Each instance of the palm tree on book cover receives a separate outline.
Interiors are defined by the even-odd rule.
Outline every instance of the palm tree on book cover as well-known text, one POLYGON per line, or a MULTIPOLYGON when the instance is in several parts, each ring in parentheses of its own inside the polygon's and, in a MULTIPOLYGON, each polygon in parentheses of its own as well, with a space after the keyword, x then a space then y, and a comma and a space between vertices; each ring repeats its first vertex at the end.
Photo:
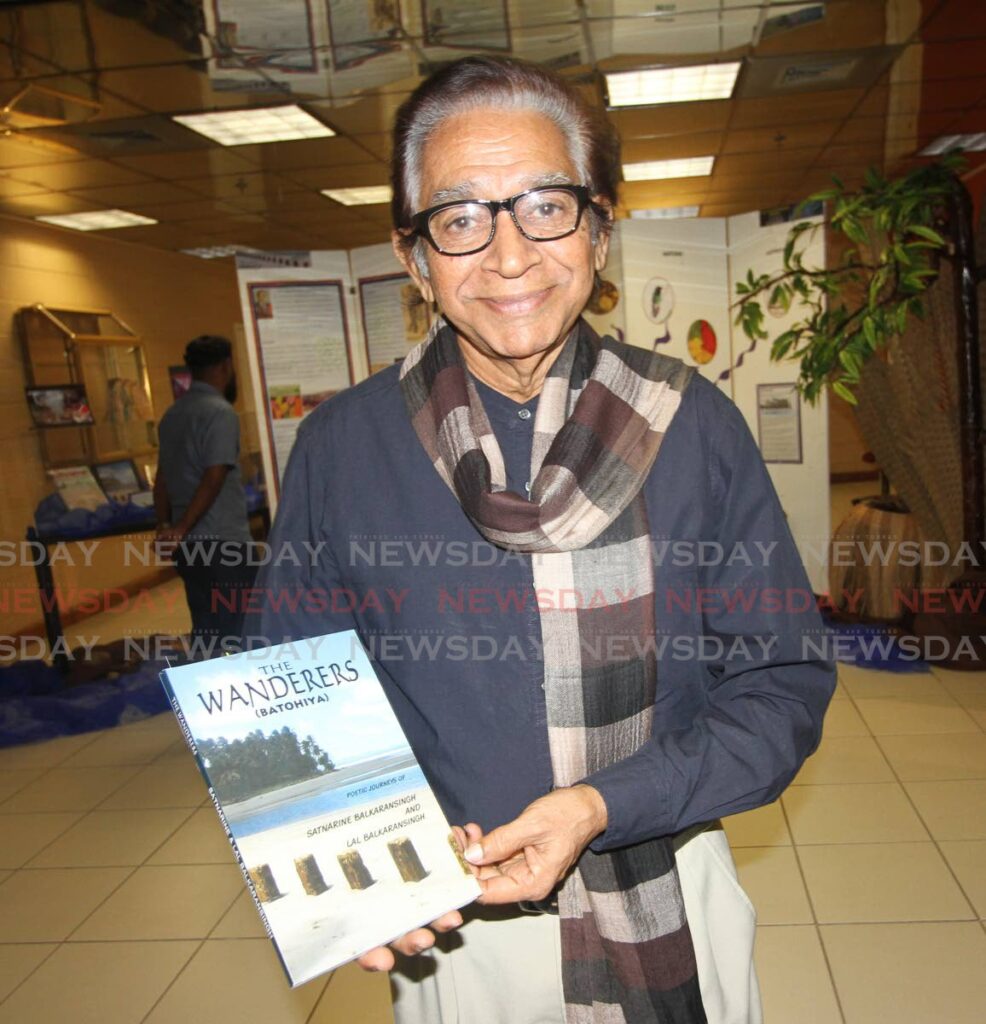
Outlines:
POLYGON ((243 738, 229 741, 224 737, 199 741, 198 746, 218 798, 224 803, 242 801, 290 785, 319 777, 336 770, 334 762, 310 735, 301 740, 287 725, 267 735, 256 729, 243 738))

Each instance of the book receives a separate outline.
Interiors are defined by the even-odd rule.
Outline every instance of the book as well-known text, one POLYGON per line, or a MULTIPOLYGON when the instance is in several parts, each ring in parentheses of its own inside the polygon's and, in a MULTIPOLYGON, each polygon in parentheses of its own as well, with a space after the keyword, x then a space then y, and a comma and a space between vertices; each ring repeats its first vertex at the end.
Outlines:
POLYGON ((248 887, 293 988, 476 899, 481 891, 427 782, 355 632, 347 631, 168 669, 160 674, 185 738, 195 756, 248 887))
POLYGON ((47 471, 63 500, 67 509, 82 509, 93 511, 107 503, 107 497, 95 478, 89 466, 78 466, 69 468, 51 469, 47 471))

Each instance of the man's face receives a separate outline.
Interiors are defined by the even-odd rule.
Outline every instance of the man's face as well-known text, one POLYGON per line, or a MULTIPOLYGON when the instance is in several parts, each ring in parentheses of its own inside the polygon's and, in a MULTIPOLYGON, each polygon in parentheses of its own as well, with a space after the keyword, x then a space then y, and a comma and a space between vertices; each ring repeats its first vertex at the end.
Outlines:
MULTIPOLYGON (((425 242, 429 275, 425 279, 412 258, 404 261, 426 298, 434 301, 465 342, 472 345, 482 356, 522 361, 535 358, 562 342, 582 311, 592 289, 595 270, 604 267, 608 241, 605 235, 591 243, 588 210, 575 234, 553 241, 532 242, 521 235, 507 212, 498 213, 494 239, 486 249, 468 256, 448 256, 436 252, 425 242)), ((546 175, 563 175, 566 182, 581 184, 561 133, 551 121, 536 112, 485 109, 458 114, 447 119, 424 147, 418 210, 443 201, 434 195, 449 188, 468 186, 466 198, 503 199, 545 182, 546 175)))

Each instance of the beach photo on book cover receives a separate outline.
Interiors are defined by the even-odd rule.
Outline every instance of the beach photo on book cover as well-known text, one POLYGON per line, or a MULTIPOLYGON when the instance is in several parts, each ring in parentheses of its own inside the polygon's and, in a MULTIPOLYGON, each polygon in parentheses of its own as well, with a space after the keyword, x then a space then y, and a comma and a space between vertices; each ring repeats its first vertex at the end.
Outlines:
POLYGON ((312 659, 269 658, 260 663, 236 656, 168 672, 168 681, 180 705, 202 767, 238 852, 245 875, 292 985, 298 985, 475 898, 479 890, 461 858, 441 810, 361 649, 339 672, 318 674, 312 659), (299 679, 304 666, 326 685, 312 689, 318 700, 300 699, 297 684, 289 700, 281 699, 279 680, 299 679))

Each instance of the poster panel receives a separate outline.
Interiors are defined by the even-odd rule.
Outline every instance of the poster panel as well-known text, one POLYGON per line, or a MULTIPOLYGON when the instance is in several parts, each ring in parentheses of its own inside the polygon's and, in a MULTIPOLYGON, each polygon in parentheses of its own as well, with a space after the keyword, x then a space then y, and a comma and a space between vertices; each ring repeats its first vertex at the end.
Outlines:
POLYGON ((430 308, 408 274, 389 274, 358 279, 358 288, 367 363, 371 374, 405 357, 411 348, 426 337, 431 321, 430 308))
POLYGON ((802 447, 800 405, 800 396, 794 383, 757 384, 757 410, 758 442, 764 461, 770 463, 802 463, 802 447))
POLYGON ((258 398, 263 404, 271 462, 269 485, 277 493, 298 429, 305 418, 324 400, 355 382, 350 349, 349 328, 342 280, 255 280, 245 284, 253 332, 255 363, 259 373, 260 394, 258 398))

